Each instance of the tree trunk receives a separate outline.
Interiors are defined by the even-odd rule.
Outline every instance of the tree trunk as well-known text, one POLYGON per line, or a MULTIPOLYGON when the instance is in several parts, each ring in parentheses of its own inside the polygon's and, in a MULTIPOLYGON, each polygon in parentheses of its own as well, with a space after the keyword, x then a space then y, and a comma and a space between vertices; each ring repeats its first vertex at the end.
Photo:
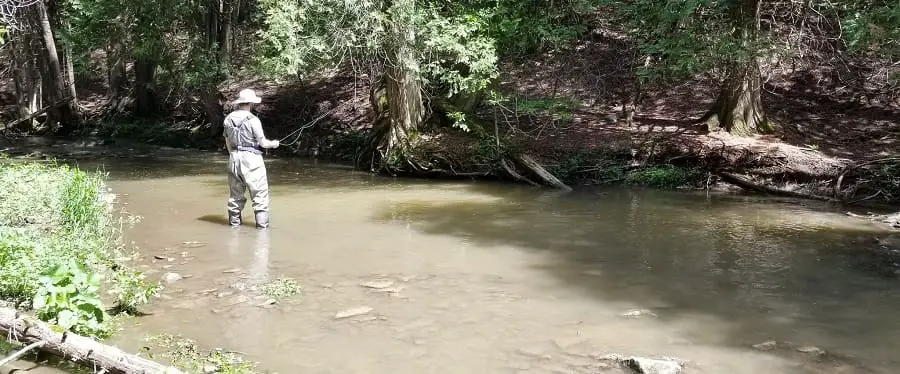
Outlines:
POLYGON ((233 35, 235 4, 238 0, 222 0, 223 9, 222 10, 222 16, 221 29, 219 33, 219 55, 220 63, 224 66, 228 66, 230 59, 233 35))
MULTIPOLYGON (((37 53, 40 49, 34 34, 24 31, 29 29, 24 27, 22 31, 16 32, 10 34, 8 51, 12 62, 13 79, 17 100, 17 109, 19 118, 28 118, 42 106, 41 75, 37 62, 37 53)), ((33 120, 29 127, 34 128, 33 120)), ((22 20, 23 24, 28 20, 22 20)))
MULTIPOLYGON (((47 96, 51 104, 60 101, 65 98, 67 90, 64 83, 64 79, 53 31, 47 11, 46 5, 42 0, 36 4, 40 25, 41 34, 44 43, 45 61, 47 64, 45 74, 48 84, 47 96)), ((51 127, 54 121, 59 121, 63 127, 70 127, 74 118, 74 108, 70 105, 65 105, 51 111, 51 127)))
POLYGON ((762 82, 756 50, 754 46, 760 29, 760 0, 740 0, 730 4, 729 15, 730 21, 734 27, 734 37, 741 41, 741 50, 737 53, 737 57, 727 69, 727 75, 719 95, 709 112, 700 120, 707 123, 710 132, 720 128, 738 136, 748 136, 760 133, 769 133, 772 129, 761 100, 762 82))
POLYGON ((8 308, 0 308, 0 332, 12 340, 27 344, 35 343, 43 341, 47 342, 39 349, 81 364, 86 367, 112 374, 148 374, 152 373, 167 374, 179 374, 183 372, 173 367, 168 367, 152 361, 125 352, 117 348, 105 345, 94 340, 71 333, 57 333, 46 323, 21 314, 14 309, 8 308))
POLYGON ((110 102, 112 108, 117 108, 120 101, 123 95, 127 80, 125 64, 122 52, 122 44, 116 40, 107 48, 106 57, 108 95, 110 102))
POLYGON ((707 124, 710 131, 716 131, 720 128, 732 134, 740 136, 750 136, 755 134, 771 132, 772 128, 763 108, 761 93, 761 79, 758 65, 754 61, 738 64, 729 69, 727 77, 717 99, 710 110, 701 120, 707 124))
POLYGON ((224 98, 218 90, 214 88, 210 88, 201 93, 201 100, 208 119, 210 123, 210 134, 214 139, 218 139, 222 136, 224 117, 224 109, 222 103, 221 103, 224 98))
POLYGON ((215 0, 210 2, 210 4, 207 10, 208 14, 207 23, 207 45, 214 47, 219 40, 219 18, 221 6, 223 0, 215 0))
POLYGON ((388 117, 387 128, 379 134, 377 150, 380 154, 382 167, 394 168, 402 161, 409 162, 403 153, 408 150, 410 133, 418 130, 424 119, 425 111, 422 95, 419 64, 414 53, 415 32, 411 17, 415 10, 415 0, 397 0, 390 6, 391 26, 395 40, 394 44, 389 46, 388 50, 390 54, 385 78, 386 82, 386 95, 388 103, 388 117))
POLYGON ((146 58, 137 58, 134 63, 135 79, 134 96, 135 94, 135 115, 143 117, 150 117, 159 114, 160 108, 154 87, 157 62, 146 58))

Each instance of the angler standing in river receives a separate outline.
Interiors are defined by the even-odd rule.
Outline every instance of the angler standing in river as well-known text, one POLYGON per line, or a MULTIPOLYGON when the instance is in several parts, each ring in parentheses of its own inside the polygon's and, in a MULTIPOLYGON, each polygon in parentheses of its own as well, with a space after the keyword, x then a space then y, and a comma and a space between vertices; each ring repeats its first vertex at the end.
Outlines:
POLYGON ((257 228, 266 229, 269 225, 269 189, 266 170, 262 154, 262 148, 277 148, 281 143, 277 140, 270 140, 265 137, 260 119, 251 112, 254 105, 260 103, 261 99, 250 89, 244 89, 239 94, 238 98, 231 103, 239 107, 224 119, 224 134, 226 146, 229 153, 228 172, 228 181, 230 193, 227 205, 229 223, 234 227, 240 226, 242 222, 241 213, 246 203, 245 191, 249 188, 257 228))

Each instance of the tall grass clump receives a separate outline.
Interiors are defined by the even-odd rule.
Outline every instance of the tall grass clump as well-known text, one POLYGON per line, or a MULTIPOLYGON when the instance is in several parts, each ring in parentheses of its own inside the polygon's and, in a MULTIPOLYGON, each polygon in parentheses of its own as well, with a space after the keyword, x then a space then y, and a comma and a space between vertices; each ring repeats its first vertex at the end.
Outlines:
POLYGON ((106 174, 90 173, 65 165, 55 163, 21 162, 0 158, 0 299, 24 309, 33 311, 38 317, 63 329, 91 336, 103 337, 111 333, 109 312, 133 312, 156 293, 159 285, 147 285, 141 273, 131 270, 121 237, 124 225, 134 222, 134 217, 114 214, 105 181, 106 174))

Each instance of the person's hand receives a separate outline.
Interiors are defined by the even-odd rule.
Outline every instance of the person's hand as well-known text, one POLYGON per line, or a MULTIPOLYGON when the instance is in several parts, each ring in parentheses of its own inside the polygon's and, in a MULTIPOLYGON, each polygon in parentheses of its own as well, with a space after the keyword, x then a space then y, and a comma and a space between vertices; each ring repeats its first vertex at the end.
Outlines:
POLYGON ((280 141, 278 140, 274 140, 274 148, 278 148, 280 145, 280 141))

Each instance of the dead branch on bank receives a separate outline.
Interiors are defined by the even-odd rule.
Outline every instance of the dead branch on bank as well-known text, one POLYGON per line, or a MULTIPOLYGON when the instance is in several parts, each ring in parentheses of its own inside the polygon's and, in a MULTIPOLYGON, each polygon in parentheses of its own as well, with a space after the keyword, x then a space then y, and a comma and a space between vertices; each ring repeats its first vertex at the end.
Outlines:
POLYGON ((841 202, 838 199, 830 197, 810 194, 794 191, 785 190, 753 182, 746 178, 744 178, 735 174, 724 172, 718 172, 717 175, 727 182, 738 186, 745 189, 765 193, 774 195, 792 197, 815 200, 830 202, 841 202))
POLYGON ((25 117, 18 119, 3 126, 0 131, 15 128, 19 124, 33 119, 45 113, 50 110, 61 106, 68 103, 74 99, 74 97, 69 97, 47 106, 25 117))
MULTIPOLYGON (((836 198, 840 198, 842 194, 842 185, 845 178, 851 171, 858 170, 868 166, 890 162, 900 162, 900 158, 896 157, 892 157, 888 158, 885 158, 867 161, 846 166, 841 172, 837 179, 834 189, 834 195, 836 198)), ((872 199, 884 191, 879 190, 869 197, 862 199, 856 201, 858 202, 872 199)))
POLYGON ((93 369, 100 368, 105 372, 111 374, 183 374, 180 370, 173 367, 169 367, 135 355, 127 353, 115 347, 109 346, 89 338, 68 332, 59 333, 53 330, 49 324, 23 314, 13 308, 4 307, 0 309, 0 333, 6 334, 9 340, 15 343, 32 344, 44 341, 43 345, 32 347, 48 353, 59 356, 93 369))

